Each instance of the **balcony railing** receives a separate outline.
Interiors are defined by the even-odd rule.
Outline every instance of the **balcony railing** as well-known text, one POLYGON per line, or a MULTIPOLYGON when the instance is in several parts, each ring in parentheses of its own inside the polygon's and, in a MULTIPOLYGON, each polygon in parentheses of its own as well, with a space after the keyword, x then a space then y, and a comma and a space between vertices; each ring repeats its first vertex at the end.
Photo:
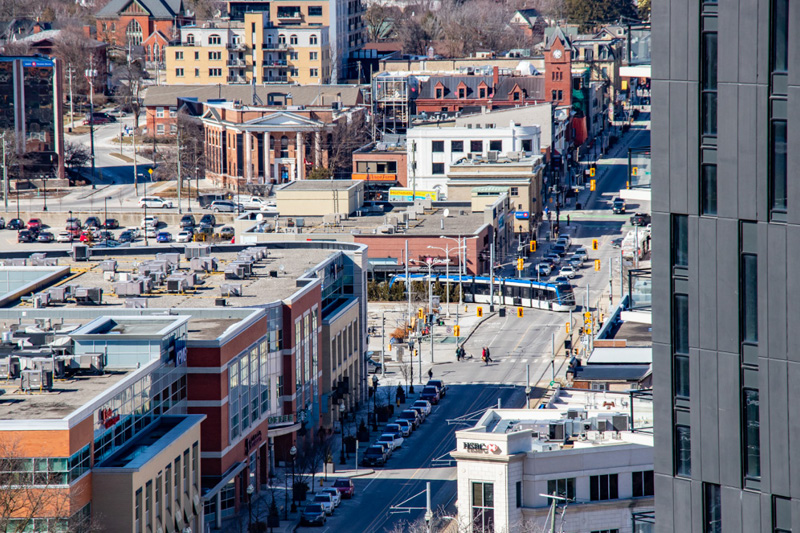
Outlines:
POLYGON ((264 76, 263 79, 263 83, 285 83, 289 80, 287 76, 264 76))
POLYGON ((228 76, 227 81, 231 84, 243 84, 247 83, 246 77, 242 76, 228 76))
POLYGON ((227 49, 232 50, 237 50, 242 51, 246 50, 247 47, 245 43, 228 43, 226 46, 227 49))
POLYGON ((265 61, 263 64, 264 67, 273 68, 290 68, 290 67, 285 60, 280 60, 276 61, 265 61))
POLYGON ((246 61, 243 59, 233 58, 229 58, 227 62, 227 66, 230 67, 246 67, 246 61))
POLYGON ((302 15, 301 11, 287 12, 283 12, 278 9, 277 18, 282 20, 295 19, 301 19, 302 15))
POLYGON ((262 50, 266 50, 283 51, 287 50, 290 48, 288 44, 284 43, 262 43, 262 50))

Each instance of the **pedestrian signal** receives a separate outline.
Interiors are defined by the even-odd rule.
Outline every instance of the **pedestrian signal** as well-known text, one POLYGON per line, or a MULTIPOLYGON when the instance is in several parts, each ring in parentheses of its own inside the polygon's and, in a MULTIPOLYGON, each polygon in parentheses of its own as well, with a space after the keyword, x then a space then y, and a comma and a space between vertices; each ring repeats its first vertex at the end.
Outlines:
POLYGON ((592 242, 592 249, 594 250, 598 250, 599 244, 598 240, 597 239, 593 239, 592 242))
POLYGON ((601 266, 601 262, 600 259, 596 259, 595 262, 595 271, 600 271, 601 266))
POLYGON ((523 307, 518 307, 517 310, 517 317, 522 318, 524 313, 523 307))
POLYGON ((483 316, 483 308, 481 307, 477 307, 477 316, 478 318, 482 318, 483 316))
POLYGON ((456 337, 460 337, 460 326, 458 325, 454 325, 453 330, 454 336, 456 337))

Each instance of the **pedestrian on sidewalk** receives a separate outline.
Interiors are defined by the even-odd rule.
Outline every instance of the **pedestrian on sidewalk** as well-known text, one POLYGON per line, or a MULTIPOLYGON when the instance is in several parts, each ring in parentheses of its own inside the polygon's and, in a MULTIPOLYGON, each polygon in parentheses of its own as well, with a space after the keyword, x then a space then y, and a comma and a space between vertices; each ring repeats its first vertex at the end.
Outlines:
POLYGON ((432 369, 429 369, 428 372, 429 380, 431 380, 433 376, 433 372, 432 369))
POLYGON ((570 216, 568 213, 566 216, 567 227, 570 227, 570 216))

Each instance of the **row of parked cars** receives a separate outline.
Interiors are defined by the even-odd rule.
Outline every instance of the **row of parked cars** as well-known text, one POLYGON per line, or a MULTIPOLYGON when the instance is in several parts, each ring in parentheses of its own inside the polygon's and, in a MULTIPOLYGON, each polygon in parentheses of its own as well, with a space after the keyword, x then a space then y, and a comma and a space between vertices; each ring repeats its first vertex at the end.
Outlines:
POLYGON ((304 507, 301 516, 301 524, 316 525, 324 525, 327 519, 341 503, 344 498, 351 499, 355 496, 355 487, 351 479, 347 478, 340 478, 335 481, 331 487, 326 487, 317 492, 311 502, 304 507))
POLYGON ((558 269, 555 283, 567 283, 575 277, 585 261, 588 259, 588 253, 586 249, 582 247, 577 248, 570 255, 571 239, 569 235, 561 235, 548 252, 536 266, 536 272, 539 277, 548 277, 558 269))
MULTIPOLYGON (((243 211, 246 210, 259 210, 264 212, 277 211, 275 203, 256 196, 239 196, 236 201, 230 200, 213 200, 206 208, 214 213, 243 211)), ((170 209, 174 207, 174 203, 170 200, 162 198, 158 196, 144 196, 139 199, 138 204, 140 208, 157 209, 170 209)))
POLYGON ((382 433, 374 443, 366 449, 361 463, 366 466, 383 466, 391 456, 394 451, 402 446, 406 438, 410 437, 414 430, 418 428, 432 412, 432 406, 437 404, 446 394, 447 387, 442 380, 429 380, 420 395, 420 399, 416 400, 409 408, 402 411, 396 416, 395 420, 387 425, 382 433))

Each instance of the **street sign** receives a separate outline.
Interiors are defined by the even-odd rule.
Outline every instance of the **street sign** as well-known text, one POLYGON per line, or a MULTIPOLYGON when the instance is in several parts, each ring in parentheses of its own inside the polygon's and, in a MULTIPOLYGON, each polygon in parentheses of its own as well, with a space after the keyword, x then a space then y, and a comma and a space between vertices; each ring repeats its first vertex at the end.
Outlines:
POLYGON ((530 218, 530 212, 526 211, 518 211, 516 212, 515 213, 515 218, 518 219, 522 219, 526 220, 530 218))
POLYGON ((450 335, 453 333, 453 328, 451 326, 447 326, 446 328, 446 332, 449 336, 450 335))

